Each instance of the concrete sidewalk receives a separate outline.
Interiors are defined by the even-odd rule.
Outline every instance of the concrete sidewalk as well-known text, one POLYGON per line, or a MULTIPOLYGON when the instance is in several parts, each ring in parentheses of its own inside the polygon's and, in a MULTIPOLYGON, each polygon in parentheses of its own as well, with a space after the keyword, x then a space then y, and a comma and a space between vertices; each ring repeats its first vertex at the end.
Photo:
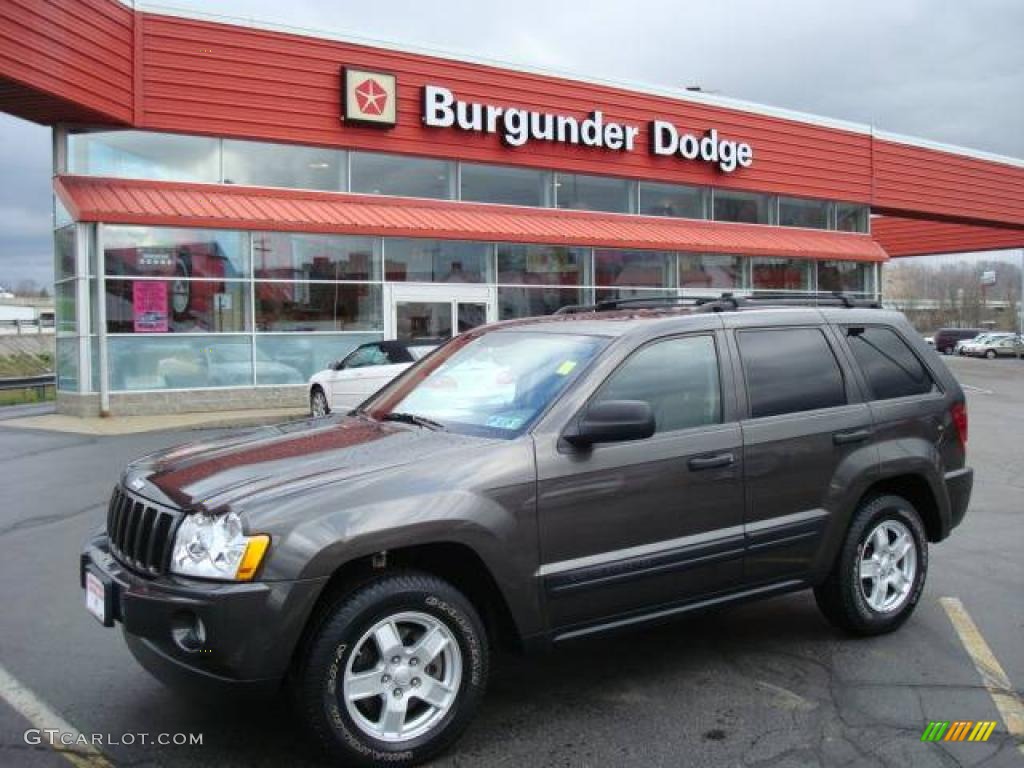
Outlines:
POLYGON ((0 429, 7 428, 30 429, 68 433, 111 436, 159 431, 259 426, 284 422, 308 416, 307 408, 279 408, 281 409, 224 411, 201 413, 166 414, 160 415, 80 418, 53 413, 0 420, 0 429))

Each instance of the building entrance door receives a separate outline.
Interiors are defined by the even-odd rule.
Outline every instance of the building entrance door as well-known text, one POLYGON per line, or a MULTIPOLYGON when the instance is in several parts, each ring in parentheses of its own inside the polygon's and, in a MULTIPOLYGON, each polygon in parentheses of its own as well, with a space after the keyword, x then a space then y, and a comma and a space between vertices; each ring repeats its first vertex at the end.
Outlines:
POLYGON ((493 288, 485 285, 446 284, 432 285, 391 285, 387 286, 385 292, 386 310, 385 315, 387 326, 385 330, 387 337, 407 341, 447 340, 453 336, 497 319, 493 288))

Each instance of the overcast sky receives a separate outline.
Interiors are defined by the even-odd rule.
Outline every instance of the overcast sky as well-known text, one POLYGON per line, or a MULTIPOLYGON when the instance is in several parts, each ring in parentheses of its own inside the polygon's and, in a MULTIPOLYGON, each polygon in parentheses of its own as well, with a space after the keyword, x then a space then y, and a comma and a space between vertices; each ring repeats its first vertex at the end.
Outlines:
MULTIPOLYGON (((176 0, 181 7, 434 48, 590 76, 673 86, 699 85, 706 90, 761 103, 872 124, 886 130, 1024 158, 1024 2, 1015 0, 862 0, 840 3, 817 0, 639 0, 524 0, 496 3, 473 0, 389 0, 380 4, 310 0, 176 0)), ((0 284, 27 278, 52 283, 52 249, 50 235, 50 149, 49 130, 0 114, 0 284)))

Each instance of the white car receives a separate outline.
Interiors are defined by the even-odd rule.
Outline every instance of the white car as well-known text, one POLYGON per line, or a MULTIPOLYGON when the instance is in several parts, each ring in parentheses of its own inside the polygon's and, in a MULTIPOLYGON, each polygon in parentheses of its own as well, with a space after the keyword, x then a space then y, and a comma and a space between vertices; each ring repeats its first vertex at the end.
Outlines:
POLYGON ((311 415, 315 417, 325 416, 333 411, 345 412, 354 408, 413 364, 437 347, 437 343, 423 340, 407 341, 390 340, 363 344, 325 370, 316 373, 309 379, 309 398, 311 415))
POLYGON ((988 332, 969 339, 958 341, 954 349, 954 353, 963 356, 973 356, 976 347, 981 347, 999 340, 1012 338, 1015 334, 1007 332, 988 332))

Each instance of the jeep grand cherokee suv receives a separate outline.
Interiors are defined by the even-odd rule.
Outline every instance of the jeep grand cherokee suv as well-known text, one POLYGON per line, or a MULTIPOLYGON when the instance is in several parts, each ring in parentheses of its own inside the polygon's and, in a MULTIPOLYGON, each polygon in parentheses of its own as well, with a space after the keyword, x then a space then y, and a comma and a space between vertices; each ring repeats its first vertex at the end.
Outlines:
POLYGON ((965 516, 973 474, 965 465, 967 419, 962 388, 899 313, 863 308, 751 308, 733 299, 694 309, 656 307, 593 311, 495 324, 456 337, 349 414, 187 445, 140 458, 126 468, 112 496, 106 526, 82 552, 82 580, 89 608, 106 626, 120 622, 132 653, 152 674, 172 683, 213 683, 247 689, 289 689, 305 723, 328 751, 345 764, 417 763, 441 751, 464 730, 483 696, 492 646, 535 647, 670 619, 700 609, 812 587, 827 619, 854 635, 892 632, 912 615, 925 583, 929 543, 941 542, 965 516))

